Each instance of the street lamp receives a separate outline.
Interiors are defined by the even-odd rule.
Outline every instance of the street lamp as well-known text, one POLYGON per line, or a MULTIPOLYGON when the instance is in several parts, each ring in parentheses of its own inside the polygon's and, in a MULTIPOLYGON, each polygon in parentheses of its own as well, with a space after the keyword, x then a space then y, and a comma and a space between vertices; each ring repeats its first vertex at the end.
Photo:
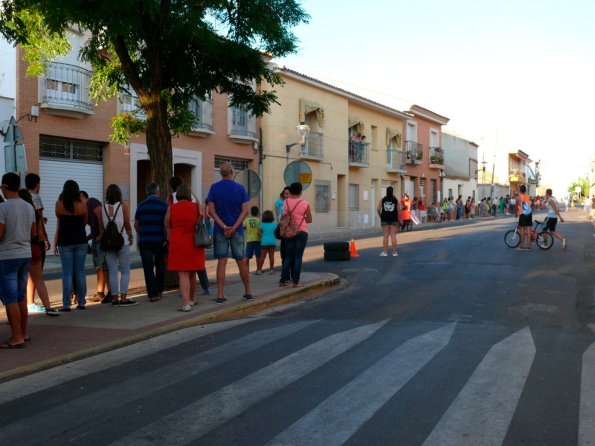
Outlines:
POLYGON ((297 142, 286 145, 286 153, 288 154, 291 148, 292 147, 296 145, 304 145, 308 136, 310 131, 310 127, 309 126, 305 124, 301 124, 301 125, 296 126, 298 137, 301 139, 297 142))

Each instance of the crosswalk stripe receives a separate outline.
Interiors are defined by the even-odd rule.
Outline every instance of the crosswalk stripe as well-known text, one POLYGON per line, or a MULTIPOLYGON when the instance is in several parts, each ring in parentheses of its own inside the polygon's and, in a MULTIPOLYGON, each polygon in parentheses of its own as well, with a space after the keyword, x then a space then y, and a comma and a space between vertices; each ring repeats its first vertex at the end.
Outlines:
MULTIPOLYGON (((2 437, 7 441, 13 438, 17 440, 22 433, 30 431, 30 426, 35 425, 38 432, 42 433, 56 425, 68 426, 72 424, 72 414, 77 413, 76 423, 82 425, 89 420, 93 420, 100 416, 114 411, 114 395, 118 395, 117 404, 121 406, 173 385, 197 374, 295 333, 304 328, 318 322, 317 320, 306 320, 258 331, 200 353, 188 357, 181 361, 154 370, 129 380, 125 380, 92 393, 86 393, 79 398, 67 401, 64 405, 57 407, 52 407, 45 411, 33 414, 21 421, 2 428, 2 437)), ((77 440, 76 436, 72 436, 71 441, 77 440)), ((83 432, 82 436, 88 435, 83 432)))
POLYGON ((283 446, 287 445, 314 446, 324 445, 330 446, 343 444, 422 368, 449 343, 456 324, 450 324, 407 341, 377 362, 271 441, 270 446, 283 446))
POLYGON ((530 330, 527 326, 492 347, 483 359, 449 408, 424 443, 425 446, 459 445, 481 446, 502 445, 535 356, 536 350, 530 330))
POLYGON ((219 425, 240 414, 253 405, 266 398, 309 373, 368 338, 384 325, 387 321, 365 325, 329 336, 289 355, 201 399, 114 442, 117 445, 174 444, 178 445, 187 444, 219 425))
POLYGON ((595 344, 592 344, 586 351, 583 356, 581 383, 580 405, 579 426, 579 436, 578 445, 581 446, 595 445, 595 344))
POLYGON ((245 319, 191 327, 165 334, 110 351, 29 375, 0 384, 0 405, 8 402, 64 383, 130 361, 143 357, 190 340, 213 334, 252 321, 245 319))

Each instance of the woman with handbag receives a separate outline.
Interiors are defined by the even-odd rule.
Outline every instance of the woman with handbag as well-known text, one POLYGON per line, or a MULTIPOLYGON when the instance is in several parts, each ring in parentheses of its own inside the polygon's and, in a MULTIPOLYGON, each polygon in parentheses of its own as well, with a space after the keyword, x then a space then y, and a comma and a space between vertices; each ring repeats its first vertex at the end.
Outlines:
POLYGON ((289 186, 290 197, 286 199, 283 205, 283 213, 282 217, 286 215, 291 218, 282 218, 280 223, 281 229, 281 234, 284 235, 284 220, 293 220, 293 224, 299 228, 299 232, 291 236, 285 235, 285 244, 286 252, 284 260, 283 258, 280 286, 287 286, 290 282, 290 277, 293 284, 293 288, 298 288, 303 286, 300 282, 300 278, 302 263, 302 259, 308 239, 308 224, 312 222, 312 215, 308 201, 301 198, 302 190, 302 184, 296 181, 289 186))
POLYGON ((168 270, 177 271, 179 279, 179 285, 182 296, 182 305, 177 311, 188 312, 197 302, 195 296, 197 285, 197 271, 205 268, 205 248, 195 246, 195 231, 198 222, 203 220, 198 204, 192 202, 192 193, 190 187, 185 184, 180 184, 176 190, 176 202, 169 207, 165 217, 165 225, 169 242, 168 270))

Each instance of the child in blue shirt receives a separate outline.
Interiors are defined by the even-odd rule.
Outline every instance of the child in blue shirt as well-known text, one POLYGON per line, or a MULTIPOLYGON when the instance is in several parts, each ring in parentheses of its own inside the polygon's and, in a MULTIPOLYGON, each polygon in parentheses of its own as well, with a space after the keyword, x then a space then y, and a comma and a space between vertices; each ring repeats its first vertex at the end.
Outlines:
POLYGON ((261 243, 261 255, 257 263, 257 270, 255 274, 259 275, 262 274, 262 270, 267 254, 269 255, 270 274, 274 274, 274 256, 276 244, 276 240, 274 232, 277 225, 272 211, 266 210, 262 215, 262 220, 260 225, 261 243))

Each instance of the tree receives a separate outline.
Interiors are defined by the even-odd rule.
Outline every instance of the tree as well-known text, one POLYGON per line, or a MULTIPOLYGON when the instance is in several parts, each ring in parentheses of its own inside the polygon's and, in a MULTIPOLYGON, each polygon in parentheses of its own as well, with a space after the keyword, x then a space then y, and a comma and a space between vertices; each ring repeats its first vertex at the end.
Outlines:
POLYGON ((588 197, 589 191, 589 181, 587 177, 580 177, 571 183, 567 190, 572 197, 576 192, 577 187, 581 189, 580 196, 581 198, 588 197))
POLYGON ((131 135, 145 134, 154 179, 165 193, 167 181, 172 176, 172 134, 189 132, 195 119, 189 109, 189 103, 196 98, 203 99, 213 91, 229 94, 231 106, 239 106, 261 117, 276 100, 275 91, 254 89, 263 80, 273 87, 283 82, 267 63, 267 54, 282 56, 296 51, 297 39, 289 29, 309 19, 297 0, 90 0, 83 2, 76 0, 2 0, 0 12, 0 32, 10 41, 21 45, 30 64, 29 74, 39 75, 46 61, 67 53, 69 49, 65 36, 66 27, 78 27, 90 34, 78 57, 92 64, 91 95, 97 100, 104 100, 133 88, 147 121, 141 121, 133 114, 123 114, 113 120, 113 140, 125 144, 131 135))

